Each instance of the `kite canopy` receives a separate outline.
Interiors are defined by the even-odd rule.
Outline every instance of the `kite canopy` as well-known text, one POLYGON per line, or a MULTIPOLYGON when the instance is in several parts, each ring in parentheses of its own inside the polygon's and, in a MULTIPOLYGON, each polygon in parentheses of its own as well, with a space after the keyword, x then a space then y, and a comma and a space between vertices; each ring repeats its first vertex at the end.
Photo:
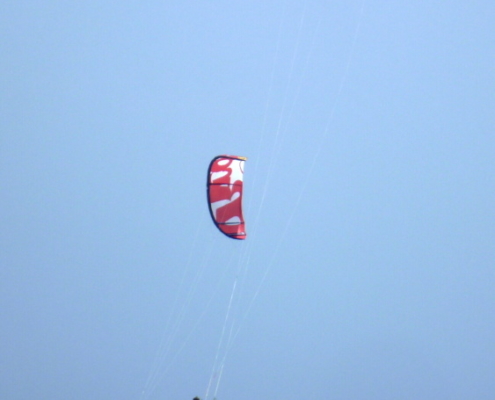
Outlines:
POLYGON ((214 223, 220 231, 229 237, 235 239, 246 239, 245 224, 242 209, 244 161, 248 158, 236 156, 221 155, 214 158, 209 165, 207 181, 207 195, 210 213, 214 223))

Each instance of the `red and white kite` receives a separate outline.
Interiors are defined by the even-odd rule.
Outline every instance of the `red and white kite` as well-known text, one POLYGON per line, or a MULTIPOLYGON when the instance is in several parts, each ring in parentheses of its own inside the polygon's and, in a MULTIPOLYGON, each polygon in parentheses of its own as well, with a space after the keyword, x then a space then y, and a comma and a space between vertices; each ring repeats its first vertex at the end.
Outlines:
POLYGON ((243 157, 222 155, 214 158, 209 165, 207 181, 207 195, 210 213, 214 223, 220 231, 229 237, 235 239, 246 239, 245 224, 242 210, 243 182, 244 164, 247 158, 243 157))

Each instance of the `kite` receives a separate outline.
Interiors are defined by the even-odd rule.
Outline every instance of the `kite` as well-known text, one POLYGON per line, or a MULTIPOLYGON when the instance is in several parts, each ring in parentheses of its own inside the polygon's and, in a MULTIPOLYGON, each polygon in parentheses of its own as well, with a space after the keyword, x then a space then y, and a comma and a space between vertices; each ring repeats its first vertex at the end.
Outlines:
POLYGON ((208 169, 207 184, 207 198, 211 217, 214 223, 220 231, 230 238, 244 240, 247 235, 245 231, 245 224, 242 209, 244 163, 248 159, 245 157, 222 155, 214 158, 211 162, 208 169))

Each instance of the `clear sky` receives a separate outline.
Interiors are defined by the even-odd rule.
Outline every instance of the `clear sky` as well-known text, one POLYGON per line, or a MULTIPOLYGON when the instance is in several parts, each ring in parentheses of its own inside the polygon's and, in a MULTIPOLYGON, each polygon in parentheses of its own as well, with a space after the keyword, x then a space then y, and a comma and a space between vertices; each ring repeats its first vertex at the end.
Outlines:
POLYGON ((66 1, 2 1, 0 14, 0 398, 7 400, 191 400, 195 395, 207 400, 300 399, 356 400, 437 399, 494 399, 495 383, 495 4, 490 1, 253 0, 249 1, 66 1), (217 154, 246 155, 244 208, 249 238, 244 242, 231 240, 219 233, 210 221, 205 196, 206 167, 217 154))

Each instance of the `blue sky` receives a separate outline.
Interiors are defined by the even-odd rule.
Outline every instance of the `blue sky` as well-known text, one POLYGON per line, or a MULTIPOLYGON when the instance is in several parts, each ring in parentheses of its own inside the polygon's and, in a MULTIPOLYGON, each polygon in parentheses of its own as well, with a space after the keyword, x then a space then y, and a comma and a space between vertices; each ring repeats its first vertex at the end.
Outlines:
POLYGON ((292 399, 324 397, 330 399, 491 399, 495 390, 495 272, 495 162, 495 55, 495 6, 486 1, 461 2, 307 1, 250 1, 114 2, 102 0, 85 3, 9 1, 0 6, 0 289, 0 398, 5 399, 193 399, 292 399), (215 230, 206 207, 205 185, 208 162, 219 153, 246 156, 244 207, 248 233, 246 242, 232 241, 215 230))

